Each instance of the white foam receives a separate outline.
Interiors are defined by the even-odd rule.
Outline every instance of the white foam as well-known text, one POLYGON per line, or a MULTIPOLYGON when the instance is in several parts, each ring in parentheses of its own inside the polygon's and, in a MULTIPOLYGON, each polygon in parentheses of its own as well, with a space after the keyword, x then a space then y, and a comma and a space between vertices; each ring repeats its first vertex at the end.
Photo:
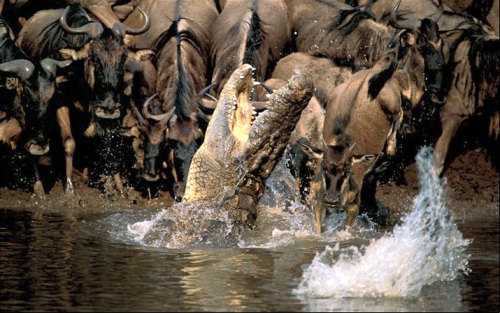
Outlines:
POLYGON ((164 209, 162 211, 155 215, 152 219, 134 223, 132 224, 128 224, 127 227, 128 232, 133 236, 135 241, 143 244, 143 240, 146 235, 154 226, 166 213, 164 209))
POLYGON ((413 297, 418 295, 424 286, 440 281, 452 281, 461 273, 468 273, 468 256, 465 251, 470 242, 464 239, 445 206, 442 182, 434 173, 432 165, 432 149, 425 148, 417 155, 420 183, 420 193, 414 200, 412 211, 405 217, 401 225, 396 226, 392 232, 370 242, 366 247, 359 249, 353 246, 346 249, 340 249, 338 245, 334 247, 328 247, 314 258, 303 274, 302 280, 295 292, 296 294, 311 297, 413 297))

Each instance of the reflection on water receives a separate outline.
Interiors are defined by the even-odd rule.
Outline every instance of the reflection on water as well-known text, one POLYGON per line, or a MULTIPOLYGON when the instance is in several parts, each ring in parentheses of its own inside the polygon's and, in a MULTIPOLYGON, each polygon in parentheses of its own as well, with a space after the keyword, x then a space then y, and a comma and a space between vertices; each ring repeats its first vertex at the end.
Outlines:
MULTIPOLYGON (((451 282, 434 284, 423 288, 422 293, 416 299, 385 298, 363 299, 300 299, 291 292, 300 282, 304 267, 310 264, 317 251, 323 251, 325 243, 314 240, 299 240, 286 247, 274 249, 243 249, 169 250, 144 247, 117 241, 111 231, 116 229, 94 221, 76 221, 57 216, 35 217, 27 213, 17 213, 7 210, 0 210, 0 310, 110 310, 282 310, 363 310, 420 311, 447 310, 466 311, 474 309, 497 310, 499 305, 498 238, 499 231, 498 222, 494 220, 472 220, 460 226, 465 236, 476 238, 471 246, 470 275, 451 282)), ((357 242, 351 239, 340 243, 341 248, 357 242)))

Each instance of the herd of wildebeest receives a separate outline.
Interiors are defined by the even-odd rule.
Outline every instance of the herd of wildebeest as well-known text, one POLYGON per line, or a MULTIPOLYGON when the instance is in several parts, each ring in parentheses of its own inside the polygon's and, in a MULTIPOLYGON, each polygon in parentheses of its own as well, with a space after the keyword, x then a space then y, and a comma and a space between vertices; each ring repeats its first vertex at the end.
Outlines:
POLYGON ((475 16, 452 7, 452 1, 420 0, 369 0, 365 1, 295 0, 0 0, 0 156, 1 160, 0 185, 19 189, 21 175, 39 197, 50 191, 49 181, 63 180, 66 192, 73 193, 73 176, 78 174, 96 187, 107 176, 118 191, 123 192, 125 184, 138 189, 153 185, 169 190, 175 199, 182 199, 191 159, 200 145, 221 91, 233 71, 243 64, 253 65, 255 84, 252 99, 257 114, 265 109, 265 99, 295 74, 307 75, 314 85, 314 94, 295 128, 286 151, 287 163, 299 186, 304 201, 312 201, 309 193, 318 192, 324 205, 346 209, 350 222, 361 211, 378 218, 375 190, 378 182, 387 178, 400 179, 403 168, 413 160, 419 146, 433 145, 435 172, 442 174, 454 139, 464 122, 473 120, 495 146, 500 132, 500 107, 498 103, 500 48, 497 25, 490 25, 485 16, 475 16))

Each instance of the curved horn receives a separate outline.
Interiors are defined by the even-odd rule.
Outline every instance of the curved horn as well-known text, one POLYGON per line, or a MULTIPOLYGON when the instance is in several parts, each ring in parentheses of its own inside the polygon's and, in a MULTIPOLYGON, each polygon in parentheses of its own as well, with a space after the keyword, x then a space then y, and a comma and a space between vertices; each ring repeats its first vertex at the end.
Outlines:
POLYGON ((60 23, 64 30, 69 33, 74 34, 88 34, 92 37, 95 38, 100 36, 104 30, 103 26, 100 23, 93 20, 88 16, 86 12, 85 13, 86 18, 90 23, 84 25, 80 27, 76 27, 76 28, 69 26, 68 21, 68 16, 71 7, 67 6, 64 11, 60 19, 60 23))
POLYGON ((139 7, 137 7, 139 11, 143 16, 145 20, 144 25, 140 28, 136 29, 125 25, 125 32, 128 34, 135 35, 139 35, 144 33, 148 31, 151 25, 150 19, 149 17, 143 9, 139 7))
POLYGON ((19 77, 20 79, 24 80, 28 80, 32 75, 35 69, 35 67, 33 63, 28 60, 24 59, 17 59, 19 60, 8 61, 10 62, 5 62, 0 64, 0 72, 12 73, 19 77))
POLYGON ((72 60, 59 61, 51 58, 44 58, 40 63, 41 66, 44 71, 52 78, 56 77, 57 75, 57 70, 60 68, 64 68, 72 64, 72 60))
POLYGON ((148 119, 151 119, 160 122, 169 119, 173 113, 173 109, 166 113, 161 114, 157 115, 151 114, 149 111, 149 106, 152 100, 158 96, 158 94, 154 94, 154 95, 147 99, 144 104, 142 112, 144 117, 148 119))

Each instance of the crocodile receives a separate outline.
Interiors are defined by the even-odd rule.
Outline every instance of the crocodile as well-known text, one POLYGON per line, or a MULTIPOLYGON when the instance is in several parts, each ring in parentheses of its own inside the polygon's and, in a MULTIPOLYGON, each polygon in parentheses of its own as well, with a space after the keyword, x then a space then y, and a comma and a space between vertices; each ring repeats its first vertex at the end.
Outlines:
POLYGON ((225 208, 234 212, 236 219, 250 226, 255 219, 257 203, 264 190, 264 181, 269 176, 282 155, 302 111, 307 105, 312 95, 312 85, 309 79, 301 74, 291 78, 286 85, 269 95, 267 101, 262 102, 250 101, 254 86, 258 84, 252 79, 254 70, 252 66, 245 64, 235 70, 221 92, 216 108, 208 126, 203 144, 194 155, 189 171, 183 202, 205 201, 218 203, 225 208))
POLYGON ((265 182, 283 155, 291 134, 300 117, 301 113, 311 99, 313 90, 311 80, 303 75, 295 75, 281 88, 268 95, 265 101, 252 101, 258 83, 253 80, 254 69, 251 65, 245 64, 235 70, 223 88, 205 134, 204 142, 194 155, 189 169, 183 201, 163 210, 153 219, 152 223, 137 223, 131 226, 130 230, 141 238, 144 244, 172 248, 210 244, 219 246, 236 244, 242 231, 254 229, 257 216, 257 205, 265 190, 265 182), (141 231, 145 225, 154 225, 145 232, 141 231))

